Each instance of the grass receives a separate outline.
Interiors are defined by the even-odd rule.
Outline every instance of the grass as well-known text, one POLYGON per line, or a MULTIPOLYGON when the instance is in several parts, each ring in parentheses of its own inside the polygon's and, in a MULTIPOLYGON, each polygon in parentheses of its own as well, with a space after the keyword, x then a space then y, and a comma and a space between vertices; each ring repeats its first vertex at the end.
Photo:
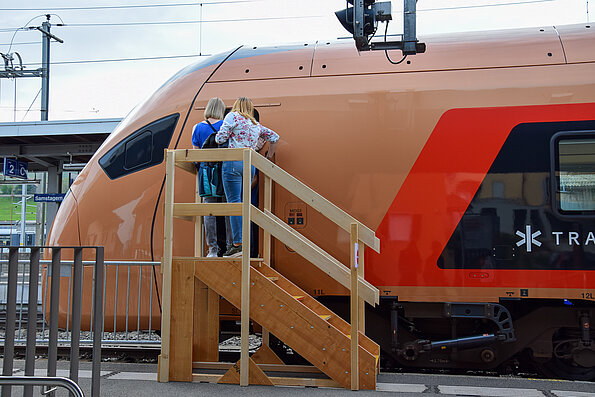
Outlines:
MULTIPOLYGON (((11 206, 11 197, 0 197, 0 221, 13 221, 20 220, 21 216, 21 206, 22 205, 18 204, 19 198, 15 197, 14 202, 11 206)), ((35 220, 36 218, 37 205, 33 202, 32 198, 27 201, 27 205, 26 220, 35 220)))

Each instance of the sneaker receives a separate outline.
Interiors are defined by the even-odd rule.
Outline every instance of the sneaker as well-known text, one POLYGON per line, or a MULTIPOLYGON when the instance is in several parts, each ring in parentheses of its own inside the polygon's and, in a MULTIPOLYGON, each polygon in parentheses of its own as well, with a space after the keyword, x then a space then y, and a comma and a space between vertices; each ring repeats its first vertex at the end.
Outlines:
POLYGON ((242 256, 242 245, 236 246, 234 245, 226 251, 223 255, 223 257, 238 257, 242 256))
POLYGON ((218 257, 217 252, 210 252, 207 254, 207 258, 216 257, 218 257))

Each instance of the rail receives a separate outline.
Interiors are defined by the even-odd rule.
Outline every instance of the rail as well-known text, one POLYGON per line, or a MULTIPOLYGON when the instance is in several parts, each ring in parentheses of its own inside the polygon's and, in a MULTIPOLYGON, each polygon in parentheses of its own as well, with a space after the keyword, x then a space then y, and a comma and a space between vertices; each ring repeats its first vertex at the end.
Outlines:
MULTIPOLYGON (((203 256, 203 245, 201 216, 208 215, 230 216, 242 215, 243 230, 249 230, 251 220, 264 230, 263 249, 263 261, 270 265, 271 253, 271 237, 275 237, 323 271, 350 291, 351 335, 351 383, 358 388, 358 331, 363 329, 364 301, 374 305, 380 300, 378 290, 364 279, 364 251, 365 245, 379 253, 381 243, 373 231, 279 167, 251 149, 210 149, 206 150, 184 149, 166 151, 166 177, 165 192, 163 274, 162 331, 162 348, 159 371, 159 381, 169 381, 169 355, 172 269, 173 249, 173 217, 195 222, 196 243, 194 255, 203 256), (288 226, 271 212, 273 181, 299 198, 350 234, 350 266, 346 266, 297 231, 288 226), (208 161, 243 161, 243 192, 242 203, 224 203, 202 204, 198 192, 198 176, 194 162, 208 161), (197 179, 194 203, 174 203, 174 184, 176 167, 195 174, 197 179), (251 204, 251 166, 255 166, 264 176, 264 205, 262 211, 251 204)), ((240 385, 247 385, 249 381, 248 349, 250 278, 249 274, 250 264, 250 233, 244 232, 243 237, 241 294, 241 346, 240 385)))
MULTIPOLYGON (((76 383, 78 380, 82 303, 83 250, 94 250, 95 254, 93 281, 95 285, 92 305, 94 322, 93 333, 93 351, 91 396, 96 397, 100 395, 101 336, 102 320, 102 293, 104 252, 103 247, 8 247, 9 253, 7 283, 6 318, 2 375, 17 380, 13 376, 17 299, 18 260, 20 251, 25 249, 29 251, 28 303, 27 334, 25 361, 25 376, 34 379, 35 370, 38 297, 38 287, 40 268, 40 258, 42 249, 49 249, 51 253, 51 263, 48 268, 50 281, 46 288, 50 290, 48 356, 47 377, 56 378, 57 363, 60 291, 61 278, 60 273, 60 262, 63 251, 72 249, 74 259, 72 285, 68 292, 72 297, 72 332, 70 344, 70 379, 76 383)), ((2 396, 11 397, 11 386, 4 384, 2 388, 2 396)), ((33 390, 31 385, 25 385, 23 396, 28 397, 32 396, 33 390)))
MULTIPOLYGON (((155 266, 160 266, 162 262, 142 261, 104 261, 104 274, 124 275, 125 285, 116 281, 108 290, 106 276, 103 284, 101 345, 125 346, 159 347, 161 341, 158 332, 159 320, 153 321, 152 311, 157 309, 159 302, 156 298, 155 266), (116 322, 120 306, 125 314, 125 324, 123 329, 116 322), (148 306, 148 310, 141 310, 141 304, 148 306), (107 319, 106 309, 111 309, 107 319), (131 276, 136 276, 134 282, 131 282, 131 276), (134 308, 131 302, 137 302, 134 308)), ((17 276, 17 317, 15 321, 15 345, 26 344, 27 336, 24 327, 28 320, 28 296, 29 260, 18 259, 17 276)), ((38 278, 38 298, 37 302, 38 326, 36 337, 37 346, 47 345, 49 338, 48 318, 46 314, 46 304, 49 300, 49 289, 43 290, 42 285, 48 285, 49 274, 40 272, 38 278)), ((0 259, 0 331, 6 326, 5 311, 7 300, 8 259, 0 259)), ((72 307, 71 295, 67 295, 65 324, 60 327, 58 338, 58 344, 70 344, 72 332, 72 320, 70 314, 72 307)), ((71 290, 73 279, 73 260, 60 260, 60 276, 66 279, 62 282, 71 290)), ((90 346, 93 342, 93 318, 81 327, 81 346, 90 346)), ((51 260, 40 260, 41 267, 51 265, 51 260)), ((82 260, 82 266, 94 265, 94 261, 82 260)), ((7 255, 5 248, 0 248, 0 254, 7 255)), ((95 287, 93 284, 89 296, 93 296, 95 287)), ((0 343, 4 342, 4 335, 0 334, 0 343)))

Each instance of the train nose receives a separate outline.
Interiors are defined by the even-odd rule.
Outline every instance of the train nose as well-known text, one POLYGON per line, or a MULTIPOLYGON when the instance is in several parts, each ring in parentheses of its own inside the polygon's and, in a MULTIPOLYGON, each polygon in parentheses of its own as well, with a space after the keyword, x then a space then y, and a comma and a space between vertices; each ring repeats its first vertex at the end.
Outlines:
POLYGON ((80 230, 78 214, 78 205, 74 192, 70 191, 65 197, 57 212, 47 239, 47 245, 52 246, 77 246, 81 245, 80 236, 80 230))

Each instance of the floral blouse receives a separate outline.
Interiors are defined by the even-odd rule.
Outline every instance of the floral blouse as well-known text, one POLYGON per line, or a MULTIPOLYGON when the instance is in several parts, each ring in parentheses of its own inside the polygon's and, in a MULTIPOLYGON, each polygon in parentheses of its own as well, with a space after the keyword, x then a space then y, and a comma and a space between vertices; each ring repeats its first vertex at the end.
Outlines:
POLYGON ((262 138, 273 143, 279 141, 279 135, 273 131, 259 124, 254 124, 248 119, 236 112, 230 112, 224 119, 221 127, 215 138, 216 142, 220 144, 229 139, 229 148, 250 148, 257 150, 259 138, 262 138))

